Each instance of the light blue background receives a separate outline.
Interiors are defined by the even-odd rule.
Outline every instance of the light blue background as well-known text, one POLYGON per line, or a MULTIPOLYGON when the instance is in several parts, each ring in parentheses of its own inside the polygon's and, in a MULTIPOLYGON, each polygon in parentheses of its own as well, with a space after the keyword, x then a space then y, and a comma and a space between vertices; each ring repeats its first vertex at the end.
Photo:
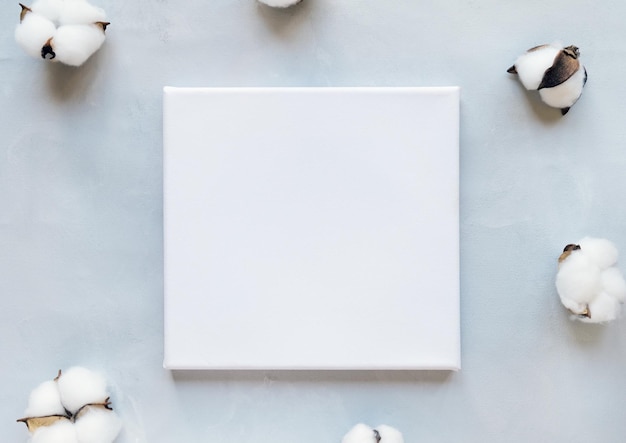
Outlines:
POLYGON ((4 442, 24 442, 28 432, 13 420, 21 417, 31 389, 63 368, 78 364, 104 371, 111 380, 114 406, 128 423, 119 443, 222 442, 337 442, 355 422, 396 425, 410 442, 623 442, 626 434, 626 319, 604 327, 573 323, 562 309, 554 288, 556 259, 564 245, 587 235, 608 237, 626 252, 624 191, 626 186, 625 54, 624 7, 622 1, 564 1, 308 0, 291 10, 277 11, 258 5, 254 0, 102 1, 112 22, 104 48, 80 69, 48 64, 25 55, 12 40, 20 6, 5 3, 0 11, 0 135, 0 327, 1 345, 0 433, 4 442), (457 372, 169 372, 162 369, 162 86, 461 86, 461 254, 463 371, 457 372), (558 40, 579 46, 590 76, 584 95, 565 118, 543 105, 506 72, 518 54, 533 45, 558 40))

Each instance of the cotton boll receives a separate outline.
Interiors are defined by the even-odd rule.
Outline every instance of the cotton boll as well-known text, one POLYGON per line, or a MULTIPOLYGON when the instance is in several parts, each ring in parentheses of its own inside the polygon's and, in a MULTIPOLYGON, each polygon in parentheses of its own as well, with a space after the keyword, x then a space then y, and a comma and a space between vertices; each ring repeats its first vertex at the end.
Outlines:
POLYGON ((565 307, 575 314, 577 319, 589 323, 604 323, 614 320, 621 315, 621 305, 626 299, 626 283, 620 270, 615 266, 618 256, 618 252, 615 246, 609 241, 604 239, 584 238, 577 245, 569 244, 559 258, 559 267, 556 279, 556 288, 562 303, 565 307))
POLYGON ((271 7, 284 8, 294 5, 301 2, 303 0, 258 0, 262 3, 271 7))
POLYGON ((59 421, 52 425, 38 428, 34 433, 30 441, 32 443, 79 443, 79 441, 73 424, 67 420, 59 421))
POLYGON ((529 50, 517 59, 514 65, 509 68, 507 72, 518 75, 520 80, 526 89, 539 91, 540 99, 549 106, 559 108, 564 116, 570 108, 580 97, 587 78, 587 72, 580 60, 580 52, 578 48, 572 45, 565 47, 554 44, 538 46, 529 50))
POLYGON ((122 427, 122 422, 115 412, 102 406, 88 406, 79 413, 75 423, 76 432, 80 443, 109 443, 113 442, 119 433, 122 427))
POLYGON ((562 46, 554 44, 555 45, 543 45, 532 48, 518 58, 513 66, 509 68, 509 72, 518 74, 520 80, 526 89, 531 90, 537 90, 547 69, 552 66, 557 55, 562 50, 562 46))
POLYGON ((380 425, 375 428, 376 431, 378 431, 380 438, 380 443, 405 443, 402 434, 396 429, 390 426, 384 425, 380 425))
POLYGON ((41 49, 50 38, 55 34, 56 30, 54 23, 47 18, 35 12, 29 12, 25 14, 24 18, 16 28, 15 33, 15 38, 17 42, 27 54, 37 58, 41 57, 41 49))
POLYGON ((616 264, 618 259, 619 254, 617 249, 613 243, 606 239, 586 237, 577 242, 581 246, 581 251, 601 269, 606 269, 616 264))
POLYGON ((342 443, 378 443, 377 437, 377 433, 370 427, 362 423, 361 423, 354 426, 342 439, 342 443))
POLYGON ((85 0, 37 0, 31 8, 22 6, 21 21, 16 30, 15 37, 19 44, 32 56, 61 62, 73 66, 80 66, 95 52, 100 48, 105 39, 105 31, 108 24, 104 10, 94 6, 85 0))
POLYGON ((80 66, 93 54, 100 48, 105 39, 103 27, 97 24, 91 24, 89 25, 67 25, 59 27, 56 33, 45 50, 55 60, 71 66, 80 66))
POLYGON ((32 391, 29 397, 28 406, 25 412, 25 416, 30 417, 41 417, 55 415, 65 415, 65 409, 62 404, 58 387, 56 381, 51 380, 42 383, 32 391))
POLYGON ((74 414, 83 406, 93 403, 103 402, 108 396, 106 389, 106 381, 101 375, 82 367, 74 367, 62 373, 57 382, 62 403, 68 411, 74 414))

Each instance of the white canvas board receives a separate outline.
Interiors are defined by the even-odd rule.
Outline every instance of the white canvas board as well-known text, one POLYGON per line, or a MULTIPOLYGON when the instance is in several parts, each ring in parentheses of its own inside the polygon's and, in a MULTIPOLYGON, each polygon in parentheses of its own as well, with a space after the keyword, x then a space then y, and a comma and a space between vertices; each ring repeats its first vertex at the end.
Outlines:
POLYGON ((459 265, 459 88, 164 88, 165 368, 177 369, 460 369, 459 265))

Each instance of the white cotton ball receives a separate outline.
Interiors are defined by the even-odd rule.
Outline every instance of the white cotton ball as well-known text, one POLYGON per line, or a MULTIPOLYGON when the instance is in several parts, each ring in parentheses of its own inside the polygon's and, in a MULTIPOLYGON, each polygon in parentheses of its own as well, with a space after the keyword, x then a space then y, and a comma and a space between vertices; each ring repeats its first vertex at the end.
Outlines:
POLYGON ((17 25, 15 32, 15 38, 17 42, 24 50, 27 54, 40 59, 42 48, 51 37, 55 34, 56 30, 54 23, 42 15, 34 12, 28 12, 24 17, 21 23, 17 25))
POLYGON ((612 296, 622 303, 626 300, 626 283, 621 272, 618 268, 612 267, 602 272, 601 276, 602 288, 606 293, 612 296))
POLYGON ((377 443, 376 434, 372 428, 362 423, 361 423, 354 426, 342 439, 342 443, 377 443))
POLYGON ((122 421, 114 411, 99 407, 89 406, 80 413, 75 423, 76 432, 80 443, 109 443, 113 442, 119 433, 122 427, 122 421))
POLYGON ((271 7, 284 8, 294 5, 302 1, 303 0, 258 0, 262 3, 271 7))
POLYGON ((606 269, 616 264, 618 259, 619 254, 617 249, 613 243, 606 239, 586 237, 582 239, 577 243, 581 246, 581 251, 588 257, 601 269, 606 269))
POLYGON ((57 382, 60 394, 61 400, 67 410, 74 414, 83 406, 88 404, 102 402, 106 400, 109 396, 106 389, 106 380, 99 374, 82 367, 73 367, 62 373, 57 382))
POLYGON ((556 279, 556 287, 562 302, 567 308, 576 313, 580 313, 584 310, 585 306, 594 296, 597 293, 600 286, 600 271, 581 250, 576 250, 571 253, 568 258, 560 264, 556 279))
POLYGON ((552 107, 563 109, 571 107, 581 97, 586 80, 586 72, 584 67, 575 72, 569 79, 557 86, 549 88, 543 88, 538 91, 543 102, 552 107))
POLYGON ((375 428, 376 431, 378 431, 380 438, 380 443, 405 443, 402 434, 396 429, 390 426, 386 425, 380 425, 375 428))
POLYGON ((54 37, 51 42, 52 49, 55 55, 54 60, 73 66, 80 66, 93 54, 100 48, 106 38, 103 29, 97 24, 89 25, 67 25, 59 27, 54 37))
POLYGON ((69 420, 63 420, 57 422, 50 426, 44 426, 37 429, 33 434, 31 439, 31 443, 79 443, 74 425, 69 420))
POLYGON ((56 415, 65 415, 65 409, 62 404, 58 387, 56 381, 51 380, 42 383, 32 391, 29 397, 28 406, 25 411, 24 415, 27 417, 42 417, 56 415))
POLYGON ((514 65, 520 80, 526 89, 531 90, 536 90, 539 86, 542 80, 546 70, 552 66, 557 55, 563 49, 561 45, 552 44, 550 45, 543 45, 532 49, 518 57, 514 65))
POLYGON ((59 15, 58 21, 59 25, 88 24, 92 24, 96 22, 101 22, 106 21, 106 14, 103 9, 92 5, 84 0, 65 0, 65 1, 59 15))

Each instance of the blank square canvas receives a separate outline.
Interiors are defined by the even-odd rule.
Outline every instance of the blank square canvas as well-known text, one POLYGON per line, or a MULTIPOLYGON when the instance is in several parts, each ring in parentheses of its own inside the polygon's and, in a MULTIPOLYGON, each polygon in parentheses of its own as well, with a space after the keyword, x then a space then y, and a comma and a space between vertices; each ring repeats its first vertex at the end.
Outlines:
POLYGON ((166 87, 164 97, 165 368, 175 369, 458 369, 460 365, 459 298, 459 88, 178 88, 166 87))

